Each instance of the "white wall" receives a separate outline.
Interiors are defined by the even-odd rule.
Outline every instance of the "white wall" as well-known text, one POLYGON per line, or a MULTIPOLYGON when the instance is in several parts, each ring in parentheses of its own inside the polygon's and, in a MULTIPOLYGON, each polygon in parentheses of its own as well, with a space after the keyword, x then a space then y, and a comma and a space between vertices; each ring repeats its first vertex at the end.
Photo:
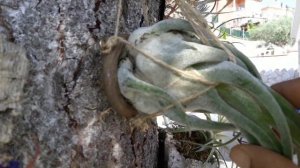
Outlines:
POLYGON ((300 72, 300 16, 299 18, 300 12, 300 0, 296 0, 296 7, 294 17, 291 33, 291 38, 295 39, 298 44, 298 62, 299 64, 298 68, 298 72, 300 72))

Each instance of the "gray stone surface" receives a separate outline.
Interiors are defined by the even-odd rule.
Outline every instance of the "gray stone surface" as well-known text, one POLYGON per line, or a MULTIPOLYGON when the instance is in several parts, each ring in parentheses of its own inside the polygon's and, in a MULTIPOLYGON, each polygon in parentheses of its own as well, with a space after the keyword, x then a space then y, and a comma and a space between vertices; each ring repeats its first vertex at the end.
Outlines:
MULTIPOLYGON (((102 56, 98 44, 100 40, 111 35, 114 31, 116 18, 117 0, 26 0, 0 0, 1 16, 0 20, 4 20, 7 26, 0 24, 0 33, 4 34, 16 44, 23 47, 30 65, 29 74, 26 78, 23 92, 25 99, 18 104, 22 107, 18 116, 14 116, 7 112, 10 106, 5 107, 0 102, 0 138, 0 164, 10 160, 16 160, 24 167, 34 160, 35 155, 40 155, 35 162, 36 167, 154 167, 156 164, 157 134, 155 126, 150 125, 149 130, 132 129, 127 120, 110 110, 102 88, 102 56), (10 135, 3 139, 2 135, 10 135)), ((158 19, 159 0, 152 1, 148 0, 139 1, 129 0, 123 4, 124 11, 121 20, 121 33, 128 33, 139 26, 143 12, 150 24, 158 19)), ((9 82, 13 88, 14 82, 9 82)), ((6 96, 1 93, 0 97, 6 96)))

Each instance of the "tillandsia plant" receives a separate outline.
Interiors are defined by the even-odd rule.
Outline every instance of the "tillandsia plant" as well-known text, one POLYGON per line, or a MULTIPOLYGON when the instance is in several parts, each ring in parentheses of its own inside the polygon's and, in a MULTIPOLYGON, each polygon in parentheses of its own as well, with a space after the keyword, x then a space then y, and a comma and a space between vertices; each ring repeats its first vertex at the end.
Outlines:
POLYGON ((250 143, 260 145, 279 153, 289 158, 300 149, 300 118, 290 104, 283 98, 272 90, 262 82, 256 69, 249 59, 230 44, 218 41, 214 35, 208 30, 207 25, 200 16, 194 17, 194 11, 188 8, 185 3, 181 1, 181 9, 188 20, 175 19, 165 20, 148 27, 138 29, 131 34, 127 43, 127 52, 123 53, 128 57, 119 62, 118 79, 121 92, 133 105, 140 112, 152 116, 162 114, 189 130, 211 130, 215 131, 240 130, 250 143), (215 113, 226 117, 229 122, 219 122, 201 119, 192 114, 185 112, 205 113, 215 113))

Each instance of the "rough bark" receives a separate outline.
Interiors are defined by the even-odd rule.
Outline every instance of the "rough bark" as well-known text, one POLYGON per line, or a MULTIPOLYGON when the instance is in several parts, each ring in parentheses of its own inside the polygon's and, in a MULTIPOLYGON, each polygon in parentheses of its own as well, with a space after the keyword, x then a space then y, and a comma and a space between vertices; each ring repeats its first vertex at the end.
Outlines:
MULTIPOLYGON (((28 62, 22 56, 15 54, 15 59, 20 61, 16 65, 25 64, 29 66, 28 75, 22 76, 22 80, 17 80, 20 84, 24 81, 26 85, 19 85, 15 92, 22 95, 20 100, 12 97, 13 105, 0 104, 0 137, 5 137, 0 139, 0 165, 12 159, 24 167, 34 160, 37 167, 156 167, 157 131, 153 124, 145 131, 137 128, 133 129, 125 119, 111 110, 103 92, 102 69, 102 56, 98 44, 100 40, 113 34, 115 26, 117 6, 117 0, 23 0, 0 0, 1 14, 0 33, 5 34, 7 39, 24 48, 28 62)), ((159 12, 160 0, 143 0, 139 1, 131 0, 124 1, 121 22, 121 33, 128 33, 143 24, 150 24, 158 20, 161 16, 159 12)), ((20 70, 0 69, 0 73, 8 70, 13 75, 24 71, 20 70)), ((9 80, 6 84, 4 81, 1 85, 12 85, 16 80, 9 80)), ((8 89, 0 87, 1 91, 8 89)))

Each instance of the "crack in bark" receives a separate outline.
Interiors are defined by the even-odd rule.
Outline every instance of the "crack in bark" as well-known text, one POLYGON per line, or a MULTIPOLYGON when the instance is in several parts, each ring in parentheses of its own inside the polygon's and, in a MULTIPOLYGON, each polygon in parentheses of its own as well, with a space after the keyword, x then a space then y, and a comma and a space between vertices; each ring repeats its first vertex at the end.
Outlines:
POLYGON ((93 25, 89 25, 89 23, 87 26, 88 30, 92 35, 92 36, 97 42, 98 38, 98 37, 92 32, 96 29, 100 30, 101 28, 101 23, 98 17, 98 12, 100 8, 101 0, 95 0, 95 6, 93 10, 94 12, 94 16, 96 20, 95 23, 97 24, 93 25))
POLYGON ((2 10, 2 6, 3 6, 0 2, 0 26, 4 28, 7 32, 7 37, 8 35, 7 39, 8 41, 13 42, 15 41, 15 39, 13 35, 13 31, 12 27, 9 22, 7 22, 4 18, 2 10))
POLYGON ((72 157, 71 162, 71 167, 80 167, 80 162, 85 161, 83 160, 87 160, 84 155, 83 153, 83 149, 82 145, 75 145, 75 147, 73 147, 73 149, 76 153, 75 156, 72 157))
POLYGON ((134 166, 137 167, 138 167, 137 160, 137 156, 135 150, 135 133, 136 129, 135 131, 136 128, 132 128, 134 129, 132 130, 130 139, 131 147, 133 153, 134 159, 134 166))
POLYGON ((158 21, 160 21, 164 19, 164 15, 166 7, 166 0, 160 0, 159 8, 158 21))
MULTIPOLYGON (((83 61, 83 57, 81 57, 77 66, 73 74, 72 82, 74 82, 73 86, 72 86, 70 91, 68 88, 68 82, 64 82, 63 85, 63 87, 65 91, 65 97, 66 101, 67 101, 65 105, 63 105, 63 108, 67 115, 69 120, 69 122, 68 126, 71 128, 77 129, 79 125, 77 120, 72 116, 72 112, 70 108, 69 107, 72 103, 71 104, 70 92, 72 92, 76 86, 78 78, 80 77, 83 61)), ((59 45, 57 49, 59 54, 59 62, 62 62, 69 58, 64 58, 66 57, 65 46, 65 35, 64 26, 65 28, 64 22, 65 16, 64 12, 61 11, 61 7, 59 5, 58 10, 58 12, 60 16, 59 24, 57 28, 57 30, 59 34, 58 43, 59 45)))
POLYGON ((63 108, 67 115, 69 120, 68 126, 71 128, 75 128, 74 129, 78 128, 79 124, 78 123, 71 114, 71 108, 70 110, 69 106, 71 103, 71 98, 69 96, 68 87, 67 89, 67 84, 65 83, 63 83, 63 87, 65 91, 65 95, 64 95, 67 100, 66 104, 62 106, 64 107, 63 108))
POLYGON ((165 144, 166 136, 166 132, 162 129, 158 129, 158 145, 157 160, 158 158, 157 163, 157 167, 160 168, 167 168, 168 166, 168 157, 165 150, 166 148, 165 144))
POLYGON ((72 89, 73 91, 76 86, 78 78, 79 78, 82 71, 80 70, 82 70, 83 62, 83 57, 80 58, 82 59, 80 59, 76 68, 73 74, 73 79, 72 80, 74 83, 73 87, 72 85, 72 89))
POLYGON ((19 10, 19 7, 16 3, 15 5, 11 4, 6 4, 2 2, 0 2, 0 6, 4 6, 10 8, 14 10, 19 10))
POLYGON ((93 10, 95 12, 97 12, 99 10, 101 2, 101 0, 95 0, 95 6, 93 10))
POLYGON ((43 0, 39 0, 35 7, 36 9, 38 6, 42 1, 43 0))
POLYGON ((6 109, 2 110, 0 110, 0 115, 6 113, 10 114, 13 110, 12 108, 8 107, 6 109))
POLYGON ((57 30, 59 34, 58 43, 59 45, 57 51, 58 49, 59 55, 59 59, 60 57, 59 61, 62 62, 64 60, 65 56, 65 46, 64 42, 65 38, 64 31, 64 27, 63 23, 64 19, 64 13, 61 12, 61 8, 59 6, 58 9, 58 13, 59 13, 61 18, 60 19, 59 24, 57 28, 57 30))

